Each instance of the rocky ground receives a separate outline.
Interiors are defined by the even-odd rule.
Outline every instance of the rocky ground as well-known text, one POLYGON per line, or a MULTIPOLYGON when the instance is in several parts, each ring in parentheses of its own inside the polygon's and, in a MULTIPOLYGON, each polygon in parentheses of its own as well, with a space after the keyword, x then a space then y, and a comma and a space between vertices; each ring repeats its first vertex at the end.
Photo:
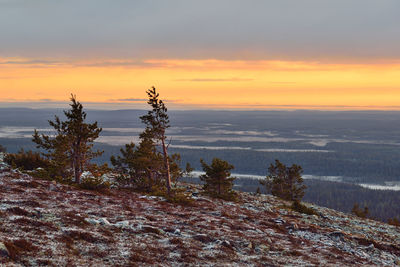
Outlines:
POLYGON ((142 195, 125 190, 112 190, 102 193, 84 190, 44 180, 38 180, 10 168, 0 161, 0 266, 275 266, 400 266, 400 229, 381 222, 363 219, 329 209, 311 205, 319 215, 306 215, 289 210, 288 203, 268 195, 257 196, 241 192, 241 200, 236 203, 212 199, 201 195, 198 185, 182 184, 195 198, 193 206, 184 206, 168 203, 162 198, 142 195))

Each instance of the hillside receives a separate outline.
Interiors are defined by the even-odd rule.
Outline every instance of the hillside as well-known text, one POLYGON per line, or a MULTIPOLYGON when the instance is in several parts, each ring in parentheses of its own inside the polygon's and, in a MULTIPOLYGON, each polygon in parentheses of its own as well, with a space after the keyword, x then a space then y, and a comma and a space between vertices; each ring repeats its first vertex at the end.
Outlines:
POLYGON ((286 208, 289 204, 272 196, 241 193, 241 200, 236 203, 212 199, 201 195, 199 186, 188 184, 180 184, 193 194, 194 206, 184 206, 168 203, 164 199, 116 189, 101 193, 84 190, 44 180, 38 180, 12 169, 0 161, 0 263, 4 266, 286 266, 352 266, 356 265, 381 266, 400 266, 400 229, 380 222, 363 219, 322 207, 311 206, 320 214, 311 216, 298 213, 286 208))

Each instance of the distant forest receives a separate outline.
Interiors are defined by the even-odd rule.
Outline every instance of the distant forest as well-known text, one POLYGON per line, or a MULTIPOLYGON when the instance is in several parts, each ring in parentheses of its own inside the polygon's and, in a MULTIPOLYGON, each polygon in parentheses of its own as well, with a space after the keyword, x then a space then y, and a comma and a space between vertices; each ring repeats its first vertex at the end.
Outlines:
MULTIPOLYGON (((303 201, 330 208, 350 214, 354 204, 358 203, 362 208, 366 206, 369 208, 370 218, 387 222, 387 220, 395 217, 400 219, 400 192, 396 191, 382 190, 373 190, 364 188, 360 186, 348 183, 324 181, 311 179, 303 181, 307 187, 305 196, 303 197, 303 201)), ((250 192, 255 193, 259 187, 262 193, 266 193, 265 189, 259 182, 259 180, 253 179, 239 178, 235 180, 235 189, 245 192, 250 192)), ((200 183, 199 179, 195 178, 184 178, 184 180, 189 182, 200 183)))

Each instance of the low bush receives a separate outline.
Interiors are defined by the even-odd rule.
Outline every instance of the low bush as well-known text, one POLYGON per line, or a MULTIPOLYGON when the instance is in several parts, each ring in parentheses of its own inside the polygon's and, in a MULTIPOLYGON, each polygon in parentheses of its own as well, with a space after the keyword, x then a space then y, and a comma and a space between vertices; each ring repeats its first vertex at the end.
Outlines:
POLYGON ((355 203, 351 211, 352 213, 353 214, 361 218, 367 218, 369 215, 369 210, 367 206, 364 207, 364 209, 360 208, 358 204, 359 203, 355 203))
POLYGON ((291 206, 290 208, 293 210, 298 212, 301 213, 309 215, 318 215, 318 213, 313 209, 306 206, 300 202, 298 201, 294 201, 291 206))
POLYGON ((81 183, 78 186, 83 189, 92 190, 99 190, 103 189, 110 188, 110 182, 106 181, 104 181, 102 177, 98 177, 88 176, 90 177, 85 177, 81 179, 81 183))
POLYGON ((169 196, 165 189, 160 189, 153 192, 152 191, 152 195, 163 197, 169 202, 185 206, 190 206, 194 204, 194 201, 190 194, 185 192, 185 189, 181 188, 175 188, 171 190, 171 194, 169 196))
POLYGON ((22 148, 18 153, 12 154, 7 154, 4 159, 5 162, 15 168, 19 168, 25 170, 34 170, 38 168, 48 168, 50 164, 50 162, 46 159, 41 156, 40 153, 36 152, 29 151, 25 152, 22 148))
POLYGON ((396 218, 389 219, 391 218, 388 219, 388 224, 392 225, 397 226, 399 227, 400 225, 400 221, 396 218))

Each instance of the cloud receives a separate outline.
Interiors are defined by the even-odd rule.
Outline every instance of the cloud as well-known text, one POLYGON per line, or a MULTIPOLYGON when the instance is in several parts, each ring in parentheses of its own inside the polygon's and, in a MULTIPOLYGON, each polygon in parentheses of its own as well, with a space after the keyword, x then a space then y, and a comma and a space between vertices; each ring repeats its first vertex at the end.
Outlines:
POLYGON ((130 102, 139 102, 146 101, 149 99, 137 98, 125 98, 123 99, 110 99, 110 101, 120 101, 125 102, 123 101, 130 102))
POLYGON ((252 81, 255 79, 247 78, 195 78, 191 79, 177 79, 172 81, 185 82, 239 82, 252 81))
POLYGON ((80 1, 79 8, 76 8, 76 1, 65 0, 53 1, 47 0, 35 1, 27 0, 2 1, 0 10, 1 56, 45 57, 96 58, 136 58, 237 59, 328 60, 371 60, 400 58, 400 17, 398 13, 400 6, 400 0, 338 0, 334 1, 308 0, 299 1, 287 0, 260 0, 246 1, 240 0, 198 1, 164 0, 144 1, 118 1, 118 5, 108 0, 90 0, 80 1))
POLYGON ((163 67, 166 65, 162 62, 149 62, 142 60, 111 60, 109 61, 102 61, 91 63, 76 63, 75 66, 97 67, 125 67, 123 66, 130 67, 147 67, 145 68, 154 67, 163 67))
MULTIPOLYGON (((138 102, 142 103, 143 102, 147 102, 148 100, 149 99, 139 98, 123 98, 121 99, 109 99, 109 101, 116 102, 138 102)), ((166 99, 162 99, 164 102, 169 103, 176 103, 182 101, 180 100, 174 100, 166 99)))

